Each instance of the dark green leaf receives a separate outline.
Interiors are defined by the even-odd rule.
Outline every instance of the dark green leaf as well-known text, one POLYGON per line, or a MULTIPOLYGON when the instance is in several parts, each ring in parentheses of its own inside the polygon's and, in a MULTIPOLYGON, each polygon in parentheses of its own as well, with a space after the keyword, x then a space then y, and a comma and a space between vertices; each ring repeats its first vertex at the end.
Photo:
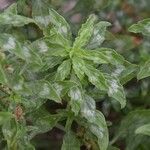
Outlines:
POLYGON ((148 62, 147 60, 143 66, 141 66, 140 71, 138 74, 137 78, 140 79, 145 78, 150 76, 150 60, 148 60, 148 62))

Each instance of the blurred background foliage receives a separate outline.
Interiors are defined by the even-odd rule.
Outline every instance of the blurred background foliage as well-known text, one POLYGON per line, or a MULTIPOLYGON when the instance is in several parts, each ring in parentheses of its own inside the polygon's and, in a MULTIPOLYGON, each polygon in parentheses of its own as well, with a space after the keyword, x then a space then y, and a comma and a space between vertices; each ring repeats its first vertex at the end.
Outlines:
MULTIPOLYGON (((17 0, 18 4, 18 10, 20 14, 26 16, 30 17, 36 8, 40 13, 48 14, 48 8, 51 7, 58 11, 70 23, 71 27, 74 37, 76 36, 78 30, 81 25, 86 19, 88 15, 94 13, 102 21, 108 21, 113 25, 109 29, 106 40, 102 46, 107 47, 113 48, 121 54, 129 61, 135 64, 143 64, 146 60, 150 59, 150 37, 143 36, 142 34, 134 34, 129 32, 128 29, 132 24, 140 20, 150 17, 150 0, 17 0)), ((127 101, 127 106, 121 111, 118 104, 114 101, 109 101, 107 97, 103 97, 95 88, 95 91, 89 91, 97 100, 97 109, 102 110, 108 122, 109 127, 110 139, 111 143, 122 150, 126 149, 129 150, 150 150, 150 138, 143 135, 139 135, 133 136, 133 130, 138 122, 142 123, 142 122, 146 123, 147 117, 150 121, 150 112, 143 111, 150 108, 150 78, 146 78, 138 81, 136 77, 129 82, 124 85, 126 93, 127 101), (131 119, 131 122, 126 121, 127 119, 131 119), (145 112, 147 115, 144 115, 145 112)), ((37 149, 42 150, 52 149, 55 150, 60 149, 62 142, 63 132, 55 128, 52 131, 36 136, 33 140, 34 145, 36 145, 37 149)), ((32 24, 21 28, 15 28, 11 31, 8 26, 6 27, 0 26, 0 32, 8 31, 19 37, 23 39, 29 39, 33 41, 42 36, 42 31, 36 26, 32 24), (23 32, 18 32, 19 29, 23 32)), ((1 12, 9 5, 14 1, 8 1, 1 0, 0 5, 1 12)), ((51 112, 53 112, 49 108, 50 104, 52 109, 56 109, 61 106, 51 102, 49 102, 44 105, 51 112)), ((111 147, 110 146, 110 150, 118 150, 116 149, 111 147)))

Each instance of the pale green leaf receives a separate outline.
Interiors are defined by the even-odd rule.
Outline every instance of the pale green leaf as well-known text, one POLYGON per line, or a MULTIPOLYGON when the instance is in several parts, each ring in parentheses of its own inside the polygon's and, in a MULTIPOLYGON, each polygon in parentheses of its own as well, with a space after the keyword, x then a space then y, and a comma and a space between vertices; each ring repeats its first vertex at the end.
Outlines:
POLYGON ((71 34, 70 27, 64 18, 53 9, 49 9, 50 20, 52 24, 53 24, 55 29, 56 29, 57 33, 61 33, 59 34, 65 36, 63 37, 69 40, 71 40, 72 36, 71 34))
POLYGON ((86 45, 92 35, 94 28, 94 24, 96 20, 96 16, 92 15, 90 15, 86 22, 87 23, 84 23, 79 31, 77 38, 76 37, 75 41, 73 45, 73 48, 75 51, 80 48, 81 48, 86 45))
POLYGON ((71 69, 71 63, 70 59, 63 61, 61 65, 58 67, 56 75, 56 80, 58 80, 62 81, 66 78, 67 78, 70 73, 71 69))
POLYGON ((138 127, 135 132, 137 134, 141 134, 150 136, 150 124, 145 124, 145 125, 138 127))
POLYGON ((80 150, 80 143, 76 136, 73 132, 69 130, 70 131, 67 131, 64 137, 63 142, 61 149, 62 150, 80 150))
POLYGON ((82 80, 84 77, 84 73, 83 68, 85 65, 84 61, 80 58, 78 57, 73 57, 72 60, 73 68, 75 73, 80 80, 82 80))

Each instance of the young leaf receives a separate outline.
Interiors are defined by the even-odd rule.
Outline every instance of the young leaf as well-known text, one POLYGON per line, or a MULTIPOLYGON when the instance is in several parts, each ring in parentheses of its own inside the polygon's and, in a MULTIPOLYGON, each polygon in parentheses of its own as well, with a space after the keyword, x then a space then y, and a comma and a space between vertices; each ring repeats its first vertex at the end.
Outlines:
POLYGON ((78 36, 75 40, 74 44, 73 45, 73 49, 76 50, 81 48, 86 45, 90 38, 93 32, 94 28, 94 24, 96 20, 96 16, 92 15, 90 15, 85 24, 84 23, 79 31, 78 36))
POLYGON ((71 67, 71 63, 70 59, 63 61, 63 63, 58 67, 56 75, 56 80, 58 80, 62 81, 66 78, 67 78, 70 73, 71 67))
POLYGON ((17 6, 18 5, 14 4, 10 6, 9 11, 4 11, 4 12, 0 14, 0 25, 10 25, 18 27, 23 26, 30 23, 34 23, 34 20, 30 18, 19 15, 17 15, 17 9, 16 11, 17 6))
POLYGON ((72 111, 76 114, 74 115, 78 115, 78 114, 81 108, 82 102, 83 104, 83 99, 82 92, 80 88, 76 86, 77 87, 72 87, 70 90, 68 95, 69 95, 71 99, 70 103, 72 111))
POLYGON ((140 20, 137 24, 133 24, 130 28, 129 26, 129 31, 131 32, 138 33, 142 33, 143 35, 150 36, 150 18, 146 19, 145 19, 141 21, 140 20))
POLYGON ((145 124, 145 125, 138 127, 135 132, 137 134, 141 134, 150 136, 150 124, 145 124))
POLYGON ((70 130, 68 131, 67 132, 64 137, 62 146, 61 150, 80 150, 80 143, 78 139, 77 139, 75 134, 71 131, 70 130))
POLYGON ((106 28, 111 25, 109 22, 102 21, 98 23, 94 26, 94 29, 93 34, 87 46, 88 49, 94 49, 99 47, 103 42, 105 40, 106 28))
POLYGON ((148 62, 147 60, 143 66, 141 66, 141 67, 137 77, 138 79, 142 79, 150 76, 150 60, 148 60, 148 62))

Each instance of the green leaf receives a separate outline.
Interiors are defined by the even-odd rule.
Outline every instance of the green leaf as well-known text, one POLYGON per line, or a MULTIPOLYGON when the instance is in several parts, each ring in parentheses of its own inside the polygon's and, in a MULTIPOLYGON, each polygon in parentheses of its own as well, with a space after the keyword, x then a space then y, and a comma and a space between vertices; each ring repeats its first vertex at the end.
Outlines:
POLYGON ((0 37, 0 44, 3 50, 4 49, 6 51, 8 51, 13 54, 14 54, 18 57, 30 63, 33 62, 34 64, 38 64, 40 66, 42 65, 42 61, 39 55, 36 53, 28 46, 27 46, 26 42, 25 44, 23 44, 20 42, 13 36, 9 34, 1 34, 0 37))
POLYGON ((7 83, 7 79, 3 68, 1 64, 0 65, 0 83, 5 84, 3 83, 7 83))
POLYGON ((86 95, 85 96, 84 103, 83 103, 81 111, 82 116, 86 118, 88 123, 87 125, 89 129, 97 138, 97 142, 99 146, 99 149, 104 150, 106 150, 108 146, 108 140, 109 142, 108 136, 108 132, 107 125, 105 119, 105 118, 101 112, 100 111, 96 111, 96 107, 94 99, 93 100, 90 96, 86 95))
POLYGON ((29 85, 29 87, 32 91, 34 95, 38 95, 40 97, 45 99, 49 99, 54 101, 58 103, 61 103, 61 99, 59 94, 51 83, 47 81, 43 80, 39 80, 37 81, 32 83, 32 81, 29 85))
POLYGON ((94 26, 94 29, 93 34, 87 46, 88 49, 94 49, 99 47, 103 42, 105 40, 106 28, 111 25, 109 22, 102 21, 98 23, 94 26))
POLYGON ((56 29, 57 33, 60 33, 58 34, 65 36, 63 37, 69 40, 73 39, 72 38, 71 31, 70 32, 70 27, 64 18, 60 15, 53 9, 49 9, 50 20, 52 24, 53 24, 55 29, 56 29))
POLYGON ((99 64, 107 64, 109 63, 115 65, 119 64, 123 64, 124 62, 124 58, 114 50, 109 48, 98 48, 100 49, 92 50, 82 50, 80 53, 80 57, 81 57, 88 60, 92 60, 94 63, 99 64))
POLYGON ((56 75, 56 80, 58 80, 62 81, 66 78, 67 78, 70 73, 71 69, 71 63, 70 59, 63 61, 63 63, 58 67, 56 75))
POLYGON ((50 7, 50 2, 47 0, 41 0, 43 1, 39 0, 35 0, 37 1, 32 0, 32 16, 35 20, 36 22, 39 26, 39 27, 43 29, 48 27, 50 23, 49 9, 51 6, 50 7))
POLYGON ((72 60, 73 68, 75 73, 80 80, 82 80, 84 77, 84 73, 83 68, 85 65, 85 63, 81 58, 77 57, 73 57, 72 60))
POLYGON ((17 9, 16 11, 17 6, 18 5, 14 4, 13 5, 12 4, 7 12, 7 10, 0 14, 0 25, 10 25, 18 27, 23 26, 30 23, 34 23, 34 20, 30 18, 19 15, 17 15, 17 9))
POLYGON ((150 18, 146 18, 148 19, 145 19, 141 21, 140 20, 137 24, 133 24, 133 25, 129 27, 129 31, 135 33, 142 33, 143 35, 150 36, 150 18))
POLYGON ((150 136, 150 124, 145 124, 145 125, 138 127, 135 132, 137 134, 141 134, 150 136))
POLYGON ((91 65, 86 64, 85 68, 84 66, 84 71, 87 76, 88 76, 88 80, 100 90, 106 90, 108 87, 107 81, 106 80, 103 74, 103 73, 96 69, 91 65))
POLYGON ((70 90, 68 95, 69 95, 71 99, 70 103, 72 111, 74 112, 76 116, 77 116, 81 108, 82 102, 83 104, 83 99, 82 92, 80 88, 76 86, 77 87, 72 87, 70 90))
POLYGON ((64 114, 53 114, 53 115, 51 114, 47 111, 46 111, 44 107, 39 108, 37 111, 31 113, 29 113, 31 114, 27 117, 32 120, 33 124, 33 126, 29 126, 30 134, 29 133, 30 138, 32 138, 36 135, 42 133, 48 132, 48 131, 52 130, 52 128, 56 126, 56 125, 63 115, 64 114))
POLYGON ((5 112, 1 111, 0 114, 0 125, 1 125, 6 122, 14 116, 9 112, 5 112))
POLYGON ((53 85, 57 92, 58 94, 59 92, 59 96, 60 94, 62 98, 66 93, 67 95, 68 91, 74 87, 78 86, 77 85, 75 82, 71 81, 64 80, 66 81, 56 81, 53 85))
POLYGON ((55 56, 66 57, 67 55, 67 51, 65 49, 65 44, 66 44, 64 40, 59 37, 61 36, 57 36, 53 35, 53 36, 46 38, 42 38, 37 40, 32 43, 31 43, 30 47, 33 49, 34 49, 35 52, 41 55, 48 56, 46 57, 55 56))
POLYGON ((86 45, 90 38, 92 34, 94 29, 94 25, 96 18, 96 16, 92 15, 90 15, 85 24, 84 23, 79 31, 78 36, 75 40, 74 45, 73 43, 73 48, 76 52, 76 50, 81 48, 86 45))
POLYGON ((149 144, 149 138, 148 140, 146 136, 145 136, 141 134, 135 134, 136 129, 137 129, 142 126, 146 124, 149 124, 150 120, 150 110, 142 109, 140 110, 135 110, 130 112, 121 122, 121 124, 119 130, 119 134, 118 132, 119 137, 122 137, 126 139, 125 142, 126 140, 126 150, 134 150, 138 149, 139 146, 144 142, 146 144, 147 139, 148 141, 149 144))
POLYGON ((120 103, 122 109, 123 108, 124 108, 126 104, 126 103, 125 93, 123 87, 120 83, 118 79, 114 77, 111 77, 111 76, 107 74, 106 76, 105 74, 105 77, 108 83, 108 88, 109 86, 108 91, 108 96, 113 98, 120 103))
POLYGON ((71 131, 70 130, 68 131, 67 132, 64 137, 62 146, 61 150, 80 150, 80 143, 78 139, 77 139, 75 134, 71 131))
POLYGON ((138 79, 142 79, 150 76, 150 60, 146 61, 144 65, 142 65, 139 72, 137 77, 138 79))

